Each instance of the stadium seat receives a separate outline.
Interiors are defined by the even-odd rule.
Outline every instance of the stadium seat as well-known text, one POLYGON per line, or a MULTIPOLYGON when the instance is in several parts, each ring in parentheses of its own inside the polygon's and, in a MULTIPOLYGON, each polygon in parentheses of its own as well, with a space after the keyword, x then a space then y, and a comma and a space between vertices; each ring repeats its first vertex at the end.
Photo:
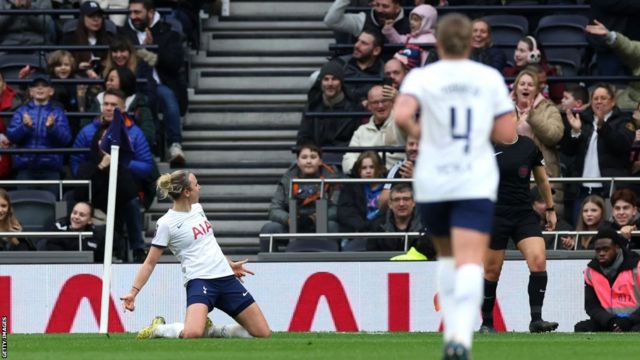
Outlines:
POLYGON ((47 63, 45 58, 38 54, 2 54, 0 57, 0 71, 4 76, 5 79, 9 80, 14 79, 18 79, 19 72, 25 65, 29 65, 32 69, 41 70, 47 69, 46 68, 47 63))
POLYGON ((561 71, 561 76, 573 77, 578 76, 579 70, 580 68, 580 64, 570 60, 564 59, 548 59, 548 63, 552 65, 560 67, 561 71))
POLYGON ((510 44, 517 45, 518 41, 529 32, 529 23, 526 17, 519 15, 488 15, 483 18, 491 25, 492 41, 497 44, 510 44))
POLYGON ((46 190, 39 190, 31 189, 29 190, 18 190, 10 191, 9 194, 14 214, 20 222, 24 231, 45 231, 51 228, 55 221, 56 217, 56 198, 54 194, 46 190))
POLYGON ((573 62, 579 68, 582 63, 582 58, 585 51, 584 47, 576 46, 575 43, 586 43, 586 37, 584 29, 589 21, 586 16, 571 14, 557 14, 555 15, 547 15, 540 19, 538 26, 535 32, 537 38, 543 46, 547 58, 549 62, 573 62), (566 43, 568 47, 544 47, 544 43, 552 43, 557 44, 566 43))
POLYGON ((338 239, 292 239, 289 243, 286 250, 288 252, 323 252, 328 251, 335 252, 339 251, 338 239))
MULTIPOLYGON (((49 231, 56 219, 56 197, 50 191, 44 190, 31 190, 19 190, 9 191, 9 194, 14 214, 22 226, 22 231, 49 231)), ((43 250, 46 245, 46 239, 42 238, 27 238, 27 242, 35 249, 39 250, 43 250)))

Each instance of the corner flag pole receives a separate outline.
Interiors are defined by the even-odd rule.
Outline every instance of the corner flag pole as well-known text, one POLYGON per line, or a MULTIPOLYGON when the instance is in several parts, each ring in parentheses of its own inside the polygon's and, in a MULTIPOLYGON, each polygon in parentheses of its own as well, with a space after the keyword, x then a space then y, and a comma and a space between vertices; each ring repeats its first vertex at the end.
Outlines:
POLYGON ((118 166, 119 158, 119 145, 111 145, 111 156, 109 176, 108 199, 107 210, 106 231, 103 270, 102 284, 101 305, 100 322, 99 333, 103 334, 108 332, 109 305, 111 284, 112 253, 113 245, 116 193, 117 189, 118 166))

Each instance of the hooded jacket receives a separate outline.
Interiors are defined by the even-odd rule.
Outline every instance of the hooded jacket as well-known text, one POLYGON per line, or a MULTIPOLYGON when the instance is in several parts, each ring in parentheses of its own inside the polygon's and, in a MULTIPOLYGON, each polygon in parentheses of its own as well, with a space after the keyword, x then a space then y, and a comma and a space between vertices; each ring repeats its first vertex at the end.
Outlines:
POLYGON ((422 21, 421 26, 416 32, 400 33, 393 27, 383 27, 382 32, 390 43, 413 43, 418 44, 429 43, 431 44, 436 42, 435 31, 438 16, 437 11, 432 5, 419 5, 412 10, 410 14, 415 14, 421 17, 422 21))
MULTIPOLYGON (((17 148, 34 149, 46 149, 67 147, 72 140, 72 136, 67 117, 62 109, 51 101, 44 105, 37 105, 34 101, 30 101, 25 105, 19 107, 14 113, 7 131, 7 137, 17 148), (23 122, 23 115, 28 113, 32 120, 32 127, 26 126, 23 122), (53 116, 55 120, 53 125, 47 128, 46 124, 48 116, 53 116)), ((62 171, 64 156, 60 154, 17 154, 12 157, 13 167, 18 170, 31 169, 62 171)))
POLYGON ((623 253, 623 261, 614 280, 612 282, 604 275, 596 258, 587 264, 587 268, 584 272, 585 284, 585 311, 593 321, 602 327, 608 327, 609 321, 618 315, 622 315, 628 317, 636 324, 640 323, 640 300, 638 292, 640 258, 636 254, 624 249, 620 249, 623 253))

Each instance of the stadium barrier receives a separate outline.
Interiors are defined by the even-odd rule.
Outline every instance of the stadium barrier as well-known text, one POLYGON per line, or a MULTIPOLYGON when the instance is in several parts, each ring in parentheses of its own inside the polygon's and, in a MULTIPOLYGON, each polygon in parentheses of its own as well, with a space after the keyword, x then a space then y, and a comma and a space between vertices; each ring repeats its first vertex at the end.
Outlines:
MULTIPOLYGON (((362 183, 362 184, 375 183, 411 183, 413 179, 389 179, 385 178, 369 179, 360 179, 346 178, 334 179, 319 178, 315 179, 292 179, 289 186, 289 234, 259 234, 260 238, 269 239, 269 252, 272 252, 274 239, 283 238, 351 238, 384 237, 385 234, 391 237, 395 237, 400 236, 395 233, 339 233, 333 234, 327 233, 328 226, 328 201, 325 197, 325 184, 362 183), (316 233, 297 233, 297 199, 294 198, 292 189, 295 183, 301 184, 305 183, 320 184, 320 198, 315 202, 316 206, 316 233)), ((609 193, 613 193, 616 182, 631 183, 636 183, 640 182, 640 178, 630 177, 614 177, 580 178, 573 177, 569 178, 549 178, 549 183, 573 183, 592 182, 609 183, 609 193)), ((589 231, 545 231, 542 235, 554 235, 554 250, 557 250, 557 245, 559 236, 566 235, 573 235, 577 237, 575 246, 577 250, 578 236, 593 235, 597 232, 589 231)), ((364 147, 353 149, 357 151, 384 149, 386 147, 364 147)), ((407 249, 408 237, 405 237, 405 250, 407 249)), ((640 231, 633 231, 632 235, 639 235, 640 231)), ((415 236, 416 233, 409 233, 409 236, 415 236)), ((534 183, 536 179, 531 178, 531 182, 534 183)), ((352 148, 345 147, 347 150, 352 148)))
MULTIPOLYGON (((461 6, 455 5, 451 6, 440 6, 436 7, 437 11, 440 16, 448 12, 475 13, 500 13, 517 14, 540 13, 546 14, 558 12, 577 13, 581 13, 588 14, 590 10, 590 5, 487 5, 477 6, 467 5, 461 6)), ((345 12, 350 13, 366 12, 371 10, 371 7, 365 6, 350 6, 346 8, 345 12)), ((404 11, 408 14, 415 6, 403 6, 404 11)))
MULTIPOLYGON (((89 202, 91 201, 92 185, 91 180, 0 180, 0 187, 9 186, 32 185, 40 186, 47 185, 58 185, 59 193, 58 199, 63 199, 64 192, 63 191, 64 186, 77 187, 86 185, 88 189, 89 202)), ((55 150, 55 152, 66 153, 72 153, 74 150, 89 151, 89 149, 80 148, 78 149, 0 149, 0 154, 5 153, 40 153, 44 151, 23 151, 26 150, 55 150)), ((45 153, 54 152, 54 151, 45 152, 45 153)))
MULTIPOLYGON (((327 262, 250 263, 246 265, 257 275, 243 278, 245 287, 257 301, 274 331, 339 331, 343 332, 372 331, 438 331, 441 325, 436 284, 437 263, 433 262, 327 262)), ((0 313, 7 316, 11 333, 93 333, 98 331, 99 306, 102 281, 102 264, 73 264, 61 265, 42 264, 38 265, 0 265, 0 313)), ((186 298, 182 272, 179 264, 158 264, 153 274, 136 300, 136 311, 122 313, 119 298, 128 292, 139 268, 139 264, 114 264, 110 297, 109 332, 135 332, 146 326, 154 316, 163 315, 169 323, 184 321, 186 298)), ((559 322, 561 332, 572 331, 575 323, 588 317, 584 311, 584 282, 582 273, 589 260, 547 260, 549 279, 543 312, 545 319, 559 322)), ((497 296, 497 309, 503 317, 505 330, 528 332, 530 317, 526 282, 530 274, 525 261, 507 261, 504 265, 497 296)), ((212 311, 211 316, 215 324, 227 324, 235 322, 221 311, 212 311)), ((479 319, 474 328, 479 328, 479 319)))

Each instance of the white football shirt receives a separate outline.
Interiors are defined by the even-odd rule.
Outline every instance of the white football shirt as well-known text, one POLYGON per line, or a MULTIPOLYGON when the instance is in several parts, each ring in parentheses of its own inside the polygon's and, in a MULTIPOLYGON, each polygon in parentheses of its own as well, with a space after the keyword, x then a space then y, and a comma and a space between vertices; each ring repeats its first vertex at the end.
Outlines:
POLYGON ((431 202, 486 198, 496 201, 499 174, 490 138, 495 119, 503 114, 513 111, 513 102, 509 97, 507 88, 501 75, 495 69, 470 60, 442 60, 425 67, 412 70, 403 81, 400 92, 415 97, 420 104, 420 117, 421 135, 418 158, 414 175, 415 199, 420 202, 431 202))
POLYGON ((157 246, 168 247, 181 263, 184 280, 184 284, 193 279, 213 279, 233 275, 233 272, 228 262, 214 236, 213 229, 204 212, 200 203, 191 205, 191 212, 178 212, 171 209, 157 221, 156 232, 152 244, 157 246))

